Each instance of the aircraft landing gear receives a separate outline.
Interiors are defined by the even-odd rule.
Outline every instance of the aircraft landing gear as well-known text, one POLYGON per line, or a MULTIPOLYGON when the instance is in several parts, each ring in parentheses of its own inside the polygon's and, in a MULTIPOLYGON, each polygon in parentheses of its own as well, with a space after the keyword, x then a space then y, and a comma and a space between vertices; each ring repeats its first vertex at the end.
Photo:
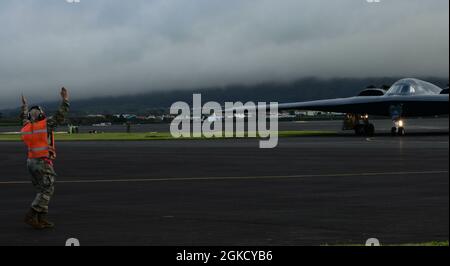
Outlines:
POLYGON ((366 135, 371 137, 374 136, 375 132, 375 126, 373 124, 369 123, 370 124, 365 125, 365 131, 366 135))
POLYGON ((393 120, 394 125, 391 130, 391 135, 394 136, 404 136, 406 135, 406 131, 404 125, 404 121, 401 119, 397 119, 393 120))
POLYGON ((397 134, 397 128, 396 127, 392 127, 391 130, 391 136, 396 136, 397 134))
POLYGON ((375 132, 375 126, 371 123, 369 121, 369 117, 368 115, 348 114, 347 114, 345 119, 344 122, 343 130, 354 130, 356 135, 359 136, 365 136, 370 137, 374 136, 375 132))
POLYGON ((373 124, 369 123, 367 124, 360 124, 356 125, 354 131, 355 129, 355 134, 359 136, 365 136, 370 137, 374 136, 375 132, 375 127, 373 124))

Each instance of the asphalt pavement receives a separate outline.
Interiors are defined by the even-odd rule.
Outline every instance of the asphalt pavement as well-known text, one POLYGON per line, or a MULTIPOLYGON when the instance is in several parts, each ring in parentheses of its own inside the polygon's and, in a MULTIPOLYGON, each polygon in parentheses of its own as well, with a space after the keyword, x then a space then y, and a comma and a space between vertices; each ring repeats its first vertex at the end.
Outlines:
POLYGON ((382 136, 367 138, 348 136, 283 138, 276 149, 260 150, 256 140, 224 140, 117 142, 58 142, 58 157, 55 168, 59 175, 50 215, 58 226, 52 231, 34 231, 21 222, 34 196, 26 168, 26 152, 22 143, 0 142, 0 245, 63 245, 68 238, 78 238, 82 245, 295 245, 362 244, 369 238, 377 238, 384 244, 418 243, 426 241, 449 240, 449 138, 448 133, 412 135, 403 138, 382 136))

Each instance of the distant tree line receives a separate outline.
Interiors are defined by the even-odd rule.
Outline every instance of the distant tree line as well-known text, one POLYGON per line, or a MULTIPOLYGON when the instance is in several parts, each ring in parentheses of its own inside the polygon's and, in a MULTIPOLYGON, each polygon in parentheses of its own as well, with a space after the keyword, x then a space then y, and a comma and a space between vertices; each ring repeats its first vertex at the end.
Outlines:
MULTIPOLYGON (((382 78, 348 78, 322 79, 311 77, 291 82, 269 82, 252 85, 242 85, 238 84, 221 87, 205 88, 183 90, 179 89, 158 91, 133 95, 129 95, 110 97, 99 97, 75 101, 71 103, 72 113, 77 116, 81 116, 89 114, 113 114, 130 113, 138 115, 146 115, 150 113, 156 114, 167 112, 168 108, 176 101, 192 102, 192 93, 201 93, 203 102, 210 101, 215 101, 223 103, 229 101, 235 102, 240 101, 268 102, 270 101, 285 102, 302 101, 322 99, 355 96, 361 91, 369 87, 380 88, 387 90, 392 84, 400 78, 396 77, 382 78)), ((431 82, 443 88, 447 86, 449 79, 426 77, 422 77, 421 79, 431 82)), ((57 109, 58 103, 53 102, 42 104, 48 112, 57 109)), ((6 115, 11 116, 18 115, 19 109, 2 111, 6 115)))

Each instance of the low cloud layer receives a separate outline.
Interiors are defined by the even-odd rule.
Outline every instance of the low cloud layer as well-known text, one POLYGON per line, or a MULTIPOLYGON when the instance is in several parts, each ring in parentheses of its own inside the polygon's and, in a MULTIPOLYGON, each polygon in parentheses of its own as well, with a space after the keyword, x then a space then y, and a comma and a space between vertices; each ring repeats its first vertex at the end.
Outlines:
POLYGON ((15 106, 22 91, 34 101, 52 100, 57 97, 58 88, 63 85, 71 89, 75 98, 133 93, 145 91, 219 86, 231 83, 256 83, 269 80, 284 81, 308 76, 329 77, 412 76, 449 76, 449 0, 383 0, 379 3, 369 3, 365 0, 102 0, 83 0, 77 4, 59 0, 1 0, 0 7, 0 109, 15 106))

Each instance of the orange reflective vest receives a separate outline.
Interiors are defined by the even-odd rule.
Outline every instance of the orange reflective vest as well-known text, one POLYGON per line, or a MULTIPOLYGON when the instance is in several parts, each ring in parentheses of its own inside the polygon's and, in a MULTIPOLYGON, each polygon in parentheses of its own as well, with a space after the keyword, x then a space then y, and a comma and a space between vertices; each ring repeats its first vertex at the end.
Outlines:
POLYGON ((54 135, 52 131, 49 135, 47 128, 47 119, 46 119, 33 123, 28 123, 21 129, 22 139, 28 148, 28 159, 44 158, 55 159, 56 157, 56 153, 54 143, 54 135))

